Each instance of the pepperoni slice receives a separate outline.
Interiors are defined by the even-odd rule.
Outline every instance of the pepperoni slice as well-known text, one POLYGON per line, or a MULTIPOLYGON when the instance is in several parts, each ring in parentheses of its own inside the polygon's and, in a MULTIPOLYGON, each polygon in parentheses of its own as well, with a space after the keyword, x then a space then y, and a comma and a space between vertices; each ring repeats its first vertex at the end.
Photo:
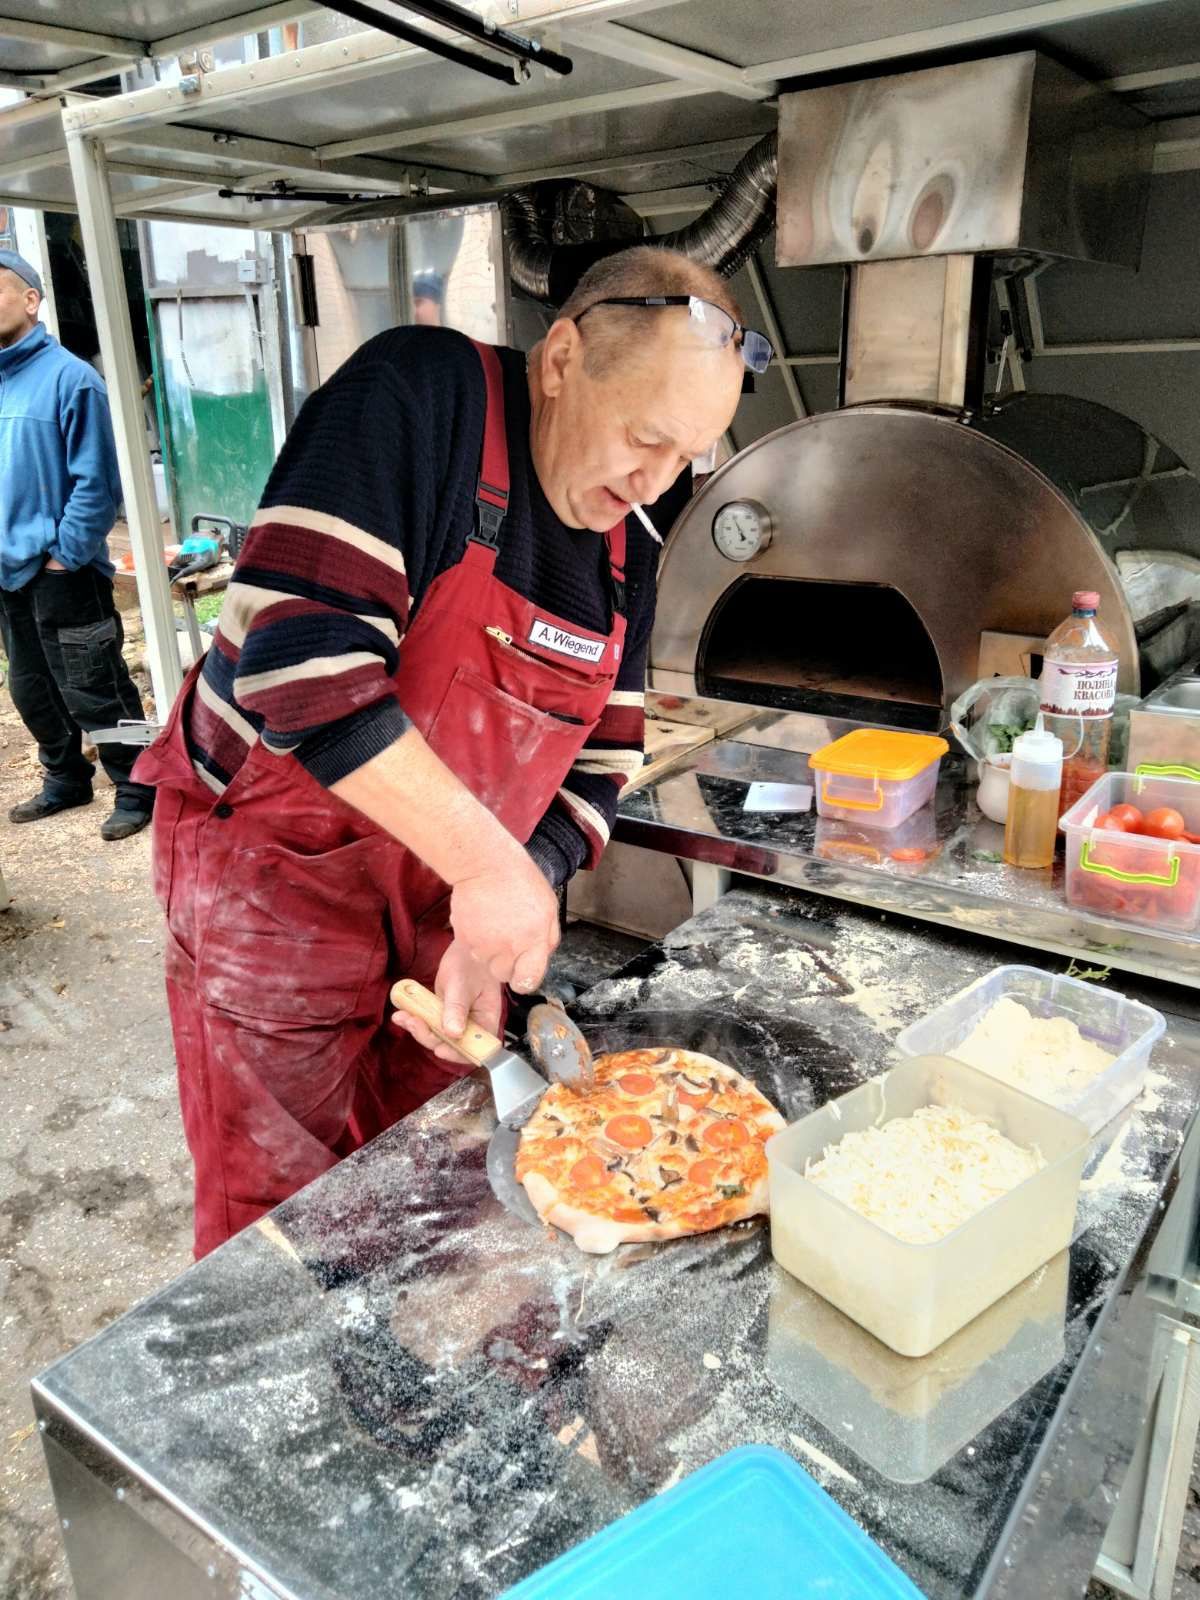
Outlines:
POLYGON ((743 1122, 734 1119, 712 1122, 704 1131, 701 1137, 704 1143, 714 1149, 730 1149, 746 1145, 750 1139, 750 1135, 743 1122))
POLYGON ((649 1121, 644 1117, 633 1114, 621 1114, 609 1120, 605 1127, 605 1135, 615 1143, 629 1149, 639 1149, 649 1144, 653 1137, 653 1130, 649 1121))
POLYGON ((709 1157, 693 1163, 688 1171, 688 1177, 690 1181, 702 1187, 711 1187, 714 1183, 717 1176, 723 1164, 719 1158, 709 1157))
POLYGON ((643 1073, 629 1073, 616 1080, 619 1087, 624 1093, 634 1097, 644 1097, 653 1093, 656 1086, 656 1081, 651 1075, 643 1073))
POLYGON ((607 1180, 608 1175, 603 1161, 596 1154, 590 1154, 583 1157, 570 1169, 569 1180, 574 1187, 584 1190, 602 1186, 607 1180))

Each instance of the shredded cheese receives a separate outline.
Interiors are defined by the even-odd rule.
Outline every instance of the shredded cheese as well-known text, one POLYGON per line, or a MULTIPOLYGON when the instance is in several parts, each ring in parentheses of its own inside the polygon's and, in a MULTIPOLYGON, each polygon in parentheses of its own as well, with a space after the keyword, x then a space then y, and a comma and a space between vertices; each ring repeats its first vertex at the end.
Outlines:
POLYGON ((903 1242, 928 1243, 940 1239, 1045 1166, 1039 1152, 1016 1145, 991 1124, 955 1106, 930 1106, 919 1108, 913 1115, 848 1134, 806 1165, 805 1177, 903 1242))
POLYGON ((1068 1102, 1083 1093, 1097 1076, 1113 1063, 1115 1057, 1097 1044, 1083 1037, 1077 1025, 1066 1016, 1043 1018, 1032 1015, 1020 1002, 1006 996, 991 1006, 965 1040, 950 1053, 956 1059, 1038 1097, 1068 1102))

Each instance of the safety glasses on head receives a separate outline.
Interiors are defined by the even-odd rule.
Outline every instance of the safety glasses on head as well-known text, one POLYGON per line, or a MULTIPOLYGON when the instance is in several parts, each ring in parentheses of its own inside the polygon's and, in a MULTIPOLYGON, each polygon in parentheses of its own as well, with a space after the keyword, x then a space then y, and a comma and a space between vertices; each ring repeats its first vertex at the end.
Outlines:
POLYGON ((729 313, 712 303, 695 295, 674 295, 630 297, 612 297, 599 300, 571 319, 577 324, 590 312, 600 307, 615 306, 656 309, 666 307, 687 308, 691 326, 703 343, 715 348, 723 348, 733 342, 739 350, 745 366, 758 375, 766 370, 774 353, 770 341, 760 332, 737 322, 729 313))

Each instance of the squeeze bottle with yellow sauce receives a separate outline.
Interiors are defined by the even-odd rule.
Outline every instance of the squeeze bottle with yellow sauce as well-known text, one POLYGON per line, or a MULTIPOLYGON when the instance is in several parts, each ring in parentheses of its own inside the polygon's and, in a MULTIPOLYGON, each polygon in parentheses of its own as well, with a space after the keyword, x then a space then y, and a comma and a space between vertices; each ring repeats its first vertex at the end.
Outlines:
POLYGON ((1015 867, 1037 869, 1052 866, 1056 844, 1063 762, 1063 742, 1045 729, 1040 712, 1035 728, 1017 738, 1013 745, 1003 859, 1015 867))

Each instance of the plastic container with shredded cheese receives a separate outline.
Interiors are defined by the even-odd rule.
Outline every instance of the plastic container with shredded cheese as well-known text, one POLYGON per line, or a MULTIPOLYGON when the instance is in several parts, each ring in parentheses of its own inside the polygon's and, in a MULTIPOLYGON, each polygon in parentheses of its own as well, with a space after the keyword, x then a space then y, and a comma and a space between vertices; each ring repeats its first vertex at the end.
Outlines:
POLYGON ((1112 1056, 1112 1062, 1086 1083, 1056 1080, 1052 1072, 1026 1075, 1019 1060, 1004 1075, 1028 1092, 1079 1119, 1093 1133, 1103 1127, 1143 1090, 1153 1046, 1166 1029, 1162 1014, 1107 987, 1019 965, 1008 965, 996 969, 952 997, 928 1016, 904 1029, 896 1039, 896 1049, 908 1057, 935 1054, 953 1055, 1000 1000, 1016 1001, 1035 1019, 1066 1019, 1076 1026, 1083 1037, 1112 1056))
MULTIPOLYGON (((1077 1120, 965 1064, 942 1057, 915 1057, 793 1124, 768 1142, 772 1250, 777 1262, 902 1356, 926 1355, 1069 1244, 1089 1133, 1077 1120), (1023 1151, 1035 1151, 1041 1167, 931 1243, 907 1243, 806 1177, 804 1169, 850 1133, 875 1128, 928 1106, 955 1107, 987 1123, 1023 1151)), ((909 1189, 914 1213, 926 1213, 929 1205, 928 1168, 914 1163, 909 1189)), ((890 1188, 894 1194, 904 1174, 891 1174, 890 1188)), ((968 1155, 962 1163, 969 1184, 971 1164, 968 1155)))

